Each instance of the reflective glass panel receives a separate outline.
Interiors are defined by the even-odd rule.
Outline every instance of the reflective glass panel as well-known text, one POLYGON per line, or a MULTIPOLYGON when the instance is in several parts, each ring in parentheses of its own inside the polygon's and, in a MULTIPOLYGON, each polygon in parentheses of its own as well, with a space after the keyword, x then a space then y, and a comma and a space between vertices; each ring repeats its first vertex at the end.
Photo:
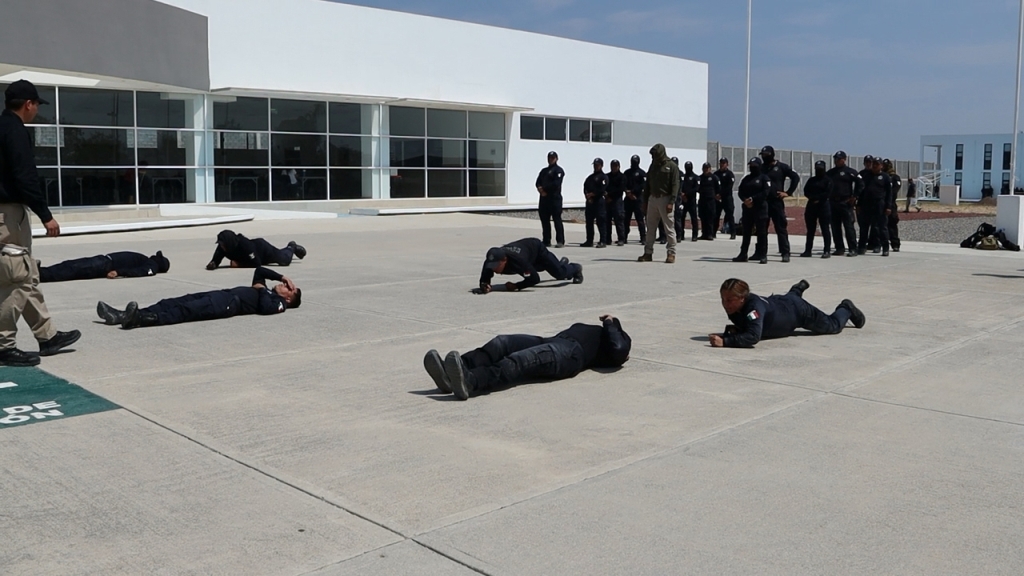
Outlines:
POLYGON ((276 166, 313 167, 325 167, 327 163, 327 136, 287 134, 273 133, 271 137, 271 151, 272 165, 276 166))
POLYGON ((134 126, 134 113, 133 94, 129 91, 103 90, 75 88, 60 88, 60 123, 67 125, 100 126, 134 126))
POLYGON ((488 141, 469 141, 469 166, 472 168, 505 168, 505 142, 488 141))
POLYGON ((427 112, 428 136, 442 138, 466 138, 467 134, 467 113, 464 111, 429 109, 427 112))
POLYGON ((567 120, 563 118, 545 118, 545 140, 564 141, 567 139, 567 134, 566 130, 567 120))
POLYGON ((425 196, 425 191, 426 171, 422 169, 398 169, 394 170, 390 170, 390 176, 389 180, 391 198, 421 198, 425 196))
POLYGON ((215 202, 242 202, 269 201, 269 192, 268 169, 214 169, 215 189, 215 202))
POLYGON ((370 137, 356 136, 330 136, 330 165, 346 167, 372 167, 372 161, 374 140, 370 137))
POLYGON ((395 167, 423 167, 425 164, 425 141, 421 139, 390 138, 390 166, 395 167))
POLYGON ((414 108, 395 106, 390 106, 389 111, 390 134, 396 136, 425 136, 425 110, 421 108, 414 108))
POLYGON ((604 121, 592 121, 592 142, 601 143, 612 143, 612 123, 604 121))
POLYGON ((505 140, 505 114, 501 113, 473 112, 469 112, 469 138, 476 139, 505 140))
POLYGON ((327 128, 326 109, 326 103, 322 102, 279 99, 271 99, 271 131, 325 133, 327 128))
POLYGON ((34 144, 35 160, 37 166, 56 166, 58 161, 57 154, 57 136, 58 132, 56 127, 30 127, 29 131, 34 144))
POLYGON ((153 169, 146 167, 140 167, 137 172, 139 199, 140 204, 182 203, 195 200, 195 192, 189 193, 190 188, 194 186, 195 169, 153 169))
POLYGON ((272 190, 272 200, 277 201, 316 200, 324 200, 328 198, 327 169, 285 168, 273 168, 271 172, 272 190))
POLYGON ((371 134, 372 118, 372 109, 370 105, 349 103, 329 103, 330 132, 340 134, 371 134))
POLYGON ((269 161, 268 147, 269 133, 241 132, 216 132, 215 136, 214 151, 214 163, 218 166, 267 166, 269 161))
POLYGON ((466 171, 462 170, 432 170, 427 172, 428 180, 428 197, 460 197, 466 195, 466 171))
POLYGON ((61 172, 63 206, 85 206, 131 204, 135 204, 136 178, 136 171, 131 168, 109 169, 81 168, 63 168, 61 172))
POLYGON ((428 167, 436 167, 457 168, 466 166, 466 140, 432 140, 427 141, 428 163, 428 167))
POLYGON ((62 166, 135 166, 134 131, 125 129, 59 128, 63 136, 60 150, 62 166))
POLYGON ((469 196, 474 197, 500 197, 505 196, 505 171, 499 170, 469 170, 469 196))
POLYGON ((373 197, 372 182, 372 170, 366 169, 331 169, 330 174, 330 199, 364 199, 373 197))
MULTIPOLYGON (((138 126, 153 128, 183 128, 190 127, 193 123, 190 110, 187 118, 186 102, 183 98, 195 98, 190 96, 184 96, 172 99, 171 95, 152 92, 137 92, 136 97, 138 126)), ((191 109, 191 101, 187 108, 191 109)))
POLYGON ((136 133, 136 146, 138 150, 139 165, 166 166, 184 166, 193 165, 196 135, 192 132, 186 131, 138 129, 136 133))
POLYGON ((57 168, 41 168, 37 170, 40 182, 40 188, 46 195, 48 205, 52 207, 60 205, 60 195, 58 173, 57 168))
POLYGON ((586 142, 590 142, 590 121, 573 119, 569 123, 569 141, 586 142))
POLYGON ((529 116, 521 115, 520 138, 526 140, 544 140, 544 132, 545 120, 541 117, 529 116))
POLYGON ((262 98, 237 97, 233 102, 213 102, 214 120, 214 129, 231 130, 243 130, 264 131, 268 129, 268 99, 262 98))

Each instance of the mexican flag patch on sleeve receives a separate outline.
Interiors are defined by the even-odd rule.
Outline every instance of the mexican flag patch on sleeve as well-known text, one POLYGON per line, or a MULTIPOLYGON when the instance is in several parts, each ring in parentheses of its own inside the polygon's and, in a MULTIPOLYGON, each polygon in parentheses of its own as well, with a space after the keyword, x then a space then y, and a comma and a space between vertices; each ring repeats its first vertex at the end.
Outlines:
POLYGON ((759 312, 758 314, 757 310, 753 310, 747 315, 747 319, 751 321, 755 321, 759 319, 760 317, 759 312))

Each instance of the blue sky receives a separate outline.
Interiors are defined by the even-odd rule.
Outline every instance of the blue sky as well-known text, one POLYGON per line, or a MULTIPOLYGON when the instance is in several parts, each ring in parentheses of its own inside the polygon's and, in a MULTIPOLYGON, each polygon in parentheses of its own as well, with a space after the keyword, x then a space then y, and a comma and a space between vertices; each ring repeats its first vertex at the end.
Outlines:
MULTIPOLYGON (((754 0, 750 144, 830 152, 841 148, 853 154, 873 154, 910 159, 918 158, 920 134, 1012 132, 1018 13, 1017 0, 869 0, 847 1, 809 0, 754 0)), ((637 3, 595 0, 345 0, 349 3, 520 29, 704 61, 710 64, 710 139, 742 145, 745 65, 746 0, 649 0, 637 3)), ((560 62, 558 66, 593 66, 592 62, 560 62)))

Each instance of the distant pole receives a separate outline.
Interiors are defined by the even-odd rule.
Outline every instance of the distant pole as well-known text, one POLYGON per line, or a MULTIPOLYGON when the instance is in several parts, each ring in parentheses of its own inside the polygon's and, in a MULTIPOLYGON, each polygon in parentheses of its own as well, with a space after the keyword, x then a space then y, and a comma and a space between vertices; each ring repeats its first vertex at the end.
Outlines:
MULTIPOLYGON (((745 162, 748 151, 749 143, 749 127, 750 105, 750 89, 751 67, 752 7, 752 0, 748 0, 748 16, 747 39, 746 87, 745 124, 743 161, 745 162)), ((1018 64, 1018 91, 1019 89, 1019 70, 1020 66, 1018 64)), ((1023 7, 1024 5, 1024 0, 1021 0, 1023 7)))
POLYGON ((1024 55, 1024 0, 1020 0, 1019 21, 1016 74, 1016 86, 1014 104, 1014 125, 1012 137, 1011 151, 1011 179, 1012 183, 1010 192, 1012 195, 1017 186, 1018 133, 1019 127, 1021 81, 1022 55, 1024 55))

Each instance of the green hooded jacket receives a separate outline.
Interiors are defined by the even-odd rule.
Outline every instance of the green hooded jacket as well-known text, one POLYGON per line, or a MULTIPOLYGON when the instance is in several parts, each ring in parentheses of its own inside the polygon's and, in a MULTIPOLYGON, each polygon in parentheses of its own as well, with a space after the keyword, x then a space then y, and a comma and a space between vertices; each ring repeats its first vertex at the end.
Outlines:
POLYGON ((665 146, 659 143, 651 148, 652 162, 648 170, 648 175, 643 194, 643 202, 647 203, 651 197, 664 197, 677 198, 680 188, 680 175, 678 165, 668 157, 665 146))

